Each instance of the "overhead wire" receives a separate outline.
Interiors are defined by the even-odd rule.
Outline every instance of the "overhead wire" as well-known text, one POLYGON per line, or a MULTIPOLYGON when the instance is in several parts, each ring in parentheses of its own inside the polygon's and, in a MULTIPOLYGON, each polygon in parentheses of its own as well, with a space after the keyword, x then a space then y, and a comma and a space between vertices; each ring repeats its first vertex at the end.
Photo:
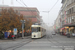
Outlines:
POLYGON ((23 5, 18 1, 16 0, 17 2, 23 6, 25 5, 23 5))
MULTIPOLYGON (((49 22, 49 14, 54 7, 55 7, 59 0, 56 1, 56 2, 48 12, 48 20, 49 22)), ((48 24, 49 24, 50 23, 48 23, 48 24)))
POLYGON ((28 7, 24 2, 23 0, 19 0, 27 7, 28 7))
MULTIPOLYGON (((24 4, 24 6, 28 7, 24 2, 23 0, 19 0, 24 4)), ((48 13, 50 11, 40 11, 38 12, 43 12, 48 13)))
POLYGON ((49 11, 50 12, 58 2, 59 0, 56 1, 56 2, 49 11))
MULTIPOLYGON (((24 6, 28 7, 24 2, 23 0, 19 0, 24 4, 24 6)), ((38 12, 43 12, 48 13, 50 11, 40 11, 38 12)), ((20 2, 19 3, 22 5, 20 2)), ((18 2, 18 1, 17 0, 17 2, 18 2)))
MULTIPOLYGON (((23 0, 19 0, 27 7, 29 7, 25 4, 23 0)), ((34 11, 31 11, 32 13, 32 17, 34 13, 33 12, 34 11)), ((29 10, 28 8, 26 9, 29 10)))
MULTIPOLYGON (((59 0, 56 1, 56 2, 49 11, 39 11, 42 12, 48 13, 48 20, 49 18, 49 14, 51 11, 55 6, 58 2, 59 0)), ((25 4, 23 0, 19 0, 25 5, 23 6, 29 7, 25 4)), ((26 9, 30 10, 28 8, 26 9)), ((18 0, 16 0, 16 1, 17 1, 18 0)), ((21 4, 21 3, 20 2, 20 4, 21 4)), ((32 13, 33 13, 33 12, 32 11, 32 13)))

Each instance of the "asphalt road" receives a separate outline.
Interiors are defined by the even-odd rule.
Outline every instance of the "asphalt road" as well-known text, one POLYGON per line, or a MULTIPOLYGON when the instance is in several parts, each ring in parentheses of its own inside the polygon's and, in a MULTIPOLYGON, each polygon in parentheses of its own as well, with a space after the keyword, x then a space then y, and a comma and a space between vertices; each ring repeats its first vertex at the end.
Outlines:
POLYGON ((64 36, 57 34, 52 36, 52 33, 49 31, 47 31, 46 34, 46 36, 40 39, 32 39, 29 37, 28 39, 24 38, 26 39, 21 39, 13 41, 5 42, 0 42, 0 47, 4 50, 4 49, 7 50, 74 50, 75 46, 74 48, 75 44, 75 38, 68 38, 65 36, 64 36))

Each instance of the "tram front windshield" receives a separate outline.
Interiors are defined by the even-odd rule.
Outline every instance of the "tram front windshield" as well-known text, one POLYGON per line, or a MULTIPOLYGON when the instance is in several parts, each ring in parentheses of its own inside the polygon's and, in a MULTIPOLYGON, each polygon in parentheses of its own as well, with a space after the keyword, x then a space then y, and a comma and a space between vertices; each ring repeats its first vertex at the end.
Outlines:
POLYGON ((32 32, 39 32, 40 31, 40 27, 32 27, 32 32))

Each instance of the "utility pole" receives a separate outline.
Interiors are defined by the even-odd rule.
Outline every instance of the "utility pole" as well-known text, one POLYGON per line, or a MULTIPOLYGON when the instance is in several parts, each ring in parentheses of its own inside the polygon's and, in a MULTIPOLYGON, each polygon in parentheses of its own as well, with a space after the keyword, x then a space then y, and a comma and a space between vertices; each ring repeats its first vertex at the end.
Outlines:
POLYGON ((49 10, 48 12, 48 25, 49 23, 49 10))
POLYGON ((13 5, 13 0, 11 0, 11 5, 13 5))
POLYGON ((2 2, 3 6, 4 4, 4 0, 2 2))
POLYGON ((24 37, 24 26, 25 20, 21 20, 22 26, 22 40, 24 37))

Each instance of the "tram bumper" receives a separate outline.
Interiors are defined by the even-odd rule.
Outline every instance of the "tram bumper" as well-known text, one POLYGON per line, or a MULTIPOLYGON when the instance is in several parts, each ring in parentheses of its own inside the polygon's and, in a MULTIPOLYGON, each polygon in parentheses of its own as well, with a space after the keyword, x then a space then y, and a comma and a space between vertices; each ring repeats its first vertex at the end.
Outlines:
POLYGON ((32 33, 32 38, 38 38, 38 34, 36 33, 32 33))

